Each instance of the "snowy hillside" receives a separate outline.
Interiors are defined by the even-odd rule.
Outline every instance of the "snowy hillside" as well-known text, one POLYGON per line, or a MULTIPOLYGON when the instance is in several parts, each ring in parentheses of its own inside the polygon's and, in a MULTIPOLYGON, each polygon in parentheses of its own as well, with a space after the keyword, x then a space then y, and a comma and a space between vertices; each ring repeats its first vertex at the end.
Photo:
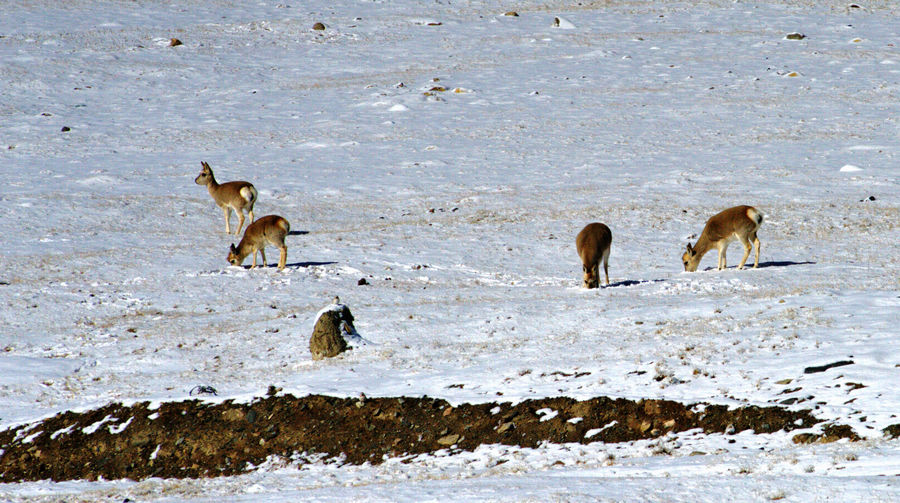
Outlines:
POLYGON ((299 468, 278 460, 251 474, 213 479, 1 484, 0 501, 171 501, 522 500, 808 501, 893 501, 900 498, 900 440, 886 438, 882 429, 900 423, 900 328, 900 187, 898 109, 900 86, 900 8, 893 3, 783 2, 481 2, 477 1, 119 2, 12 0, 0 9, 0 430, 68 410, 85 410, 113 402, 185 400, 196 386, 213 386, 218 400, 260 397, 271 384, 295 395, 435 396, 457 404, 562 396, 584 399, 600 396, 810 409, 824 422, 851 426, 863 441, 795 446, 791 433, 722 435, 683 434, 626 444, 554 445, 534 449, 494 446, 361 467, 318 462, 299 468), (204 187, 193 183, 203 160, 221 181, 248 180, 260 191, 255 216, 279 214, 291 222, 286 270, 229 267, 223 217, 204 187), (763 211, 760 268, 736 270, 741 244, 732 242, 727 271, 716 271, 712 251, 696 273, 684 273, 679 257, 712 214, 741 203, 763 211), (335 359, 313 362, 307 347, 316 315, 336 295, 353 310, 355 327, 369 343, 335 359), (612 229, 611 287, 583 290, 574 235, 593 220, 612 229))

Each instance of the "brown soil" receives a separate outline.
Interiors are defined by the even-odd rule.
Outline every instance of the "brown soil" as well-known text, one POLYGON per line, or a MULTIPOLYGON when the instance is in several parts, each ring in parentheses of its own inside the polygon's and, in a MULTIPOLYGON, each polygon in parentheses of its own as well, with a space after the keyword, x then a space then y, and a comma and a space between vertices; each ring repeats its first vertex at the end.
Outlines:
POLYGON ((433 452, 442 449, 472 450, 482 444, 502 444, 535 447, 544 442, 564 443, 617 442, 645 439, 697 428, 709 433, 751 430, 760 433, 807 428, 818 422, 808 411, 790 411, 775 407, 746 407, 735 409, 710 405, 698 408, 666 400, 633 401, 600 397, 585 401, 563 398, 529 400, 513 405, 509 403, 464 404, 453 408, 444 400, 422 397, 344 399, 317 395, 300 397, 273 394, 249 403, 209 403, 197 400, 165 403, 151 410, 147 401, 127 407, 117 403, 83 413, 65 412, 37 423, 0 431, 0 482, 87 479, 195 478, 238 474, 274 455, 289 459, 298 454, 342 459, 344 463, 380 463, 385 457, 433 452), (548 407, 559 414, 543 422, 537 411, 548 407), (589 438, 584 438, 588 430, 604 428, 589 438), (573 423, 567 421, 579 417, 583 420, 573 423))

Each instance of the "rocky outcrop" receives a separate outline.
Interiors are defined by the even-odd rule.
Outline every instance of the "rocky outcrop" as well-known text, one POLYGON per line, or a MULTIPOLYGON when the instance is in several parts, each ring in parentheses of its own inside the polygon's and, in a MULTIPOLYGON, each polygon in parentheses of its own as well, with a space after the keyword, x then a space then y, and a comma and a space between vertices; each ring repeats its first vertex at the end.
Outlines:
POLYGON ((335 297, 335 302, 319 312, 310 342, 310 351, 314 360, 319 360, 336 356, 350 348, 348 340, 360 337, 353 324, 354 318, 348 306, 340 303, 339 299, 335 297))

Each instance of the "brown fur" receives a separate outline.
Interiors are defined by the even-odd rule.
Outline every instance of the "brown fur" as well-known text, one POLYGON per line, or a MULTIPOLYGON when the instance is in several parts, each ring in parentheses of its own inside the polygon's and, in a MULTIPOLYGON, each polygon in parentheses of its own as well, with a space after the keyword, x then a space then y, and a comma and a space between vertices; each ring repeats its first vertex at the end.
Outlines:
POLYGON ((195 183, 199 185, 206 185, 217 206, 223 209, 226 223, 226 233, 230 234, 230 214, 232 209, 238 214, 239 224, 234 234, 239 235, 244 223, 243 210, 248 211, 250 223, 254 222, 253 207, 259 194, 251 183, 243 181, 235 181, 218 184, 208 163, 201 162, 202 169, 200 173, 195 179, 195 183))
POLYGON ((740 240, 744 248, 745 252, 737 269, 743 269, 752 248, 751 241, 756 250, 754 268, 758 267, 760 248, 760 243, 757 237, 757 232, 763 220, 763 214, 751 206, 742 205, 727 209, 709 218, 697 242, 694 246, 689 243, 682 259, 686 271, 691 272, 696 271, 704 254, 714 247, 718 250, 718 263, 717 268, 721 270, 726 268, 726 251, 730 241, 736 239, 740 240))
POLYGON ((284 269, 287 256, 287 249, 284 240, 290 230, 290 223, 282 217, 275 215, 269 215, 260 218, 248 226, 240 243, 236 247, 232 242, 227 259, 232 265, 239 266, 249 254, 253 257, 252 267, 256 267, 256 252, 258 251, 262 258, 263 266, 267 266, 264 250, 265 246, 272 245, 280 248, 280 257, 278 265, 279 270, 284 269))
POLYGON ((590 223, 581 230, 577 236, 576 243, 578 254, 582 261, 583 267, 583 287, 588 288, 597 288, 599 284, 599 265, 602 260, 607 287, 609 285, 608 268, 608 260, 612 238, 610 229, 603 223, 590 223))

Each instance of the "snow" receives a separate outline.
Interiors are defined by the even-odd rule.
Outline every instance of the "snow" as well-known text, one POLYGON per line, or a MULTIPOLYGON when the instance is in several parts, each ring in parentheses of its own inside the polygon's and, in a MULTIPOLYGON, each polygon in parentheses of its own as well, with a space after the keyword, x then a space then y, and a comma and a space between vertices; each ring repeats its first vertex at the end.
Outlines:
POLYGON ((2 500, 278 501, 415 500, 647 500, 692 501, 751 500, 892 501, 900 498, 900 440, 884 440, 881 429, 899 422, 897 323, 900 317, 897 95, 900 91, 899 11, 892 4, 874 3, 858 10, 840 2, 609 2, 581 5, 548 0, 428 2, 117 2, 12 0, 0 6, 0 370, 0 427, 6 428, 67 410, 84 410, 112 402, 183 400, 196 385, 214 386, 218 400, 248 400, 276 384, 286 393, 383 396, 426 395, 458 402, 513 401, 542 396, 654 398, 691 402, 812 408, 818 418, 852 426, 863 442, 795 447, 790 434, 705 436, 698 433, 619 445, 484 446, 473 453, 451 451, 373 466, 343 466, 323 460, 299 467, 279 459, 243 476, 191 481, 44 482, 0 485, 2 500), (192 183, 203 160, 210 163, 219 181, 250 180, 260 192, 255 215, 280 214, 291 222, 286 270, 229 268, 221 215, 205 189, 192 183), (683 273, 679 257, 710 215, 736 204, 752 204, 765 213, 760 268, 736 271, 739 244, 732 243, 729 270, 718 272, 709 253, 697 273, 683 273), (352 309, 357 330, 370 342, 336 359, 313 362, 307 349, 316 314, 337 295, 352 309), (613 230, 609 288, 582 290, 573 236, 590 221, 604 221, 613 230), (810 374, 803 369, 846 360, 854 364, 810 374))

